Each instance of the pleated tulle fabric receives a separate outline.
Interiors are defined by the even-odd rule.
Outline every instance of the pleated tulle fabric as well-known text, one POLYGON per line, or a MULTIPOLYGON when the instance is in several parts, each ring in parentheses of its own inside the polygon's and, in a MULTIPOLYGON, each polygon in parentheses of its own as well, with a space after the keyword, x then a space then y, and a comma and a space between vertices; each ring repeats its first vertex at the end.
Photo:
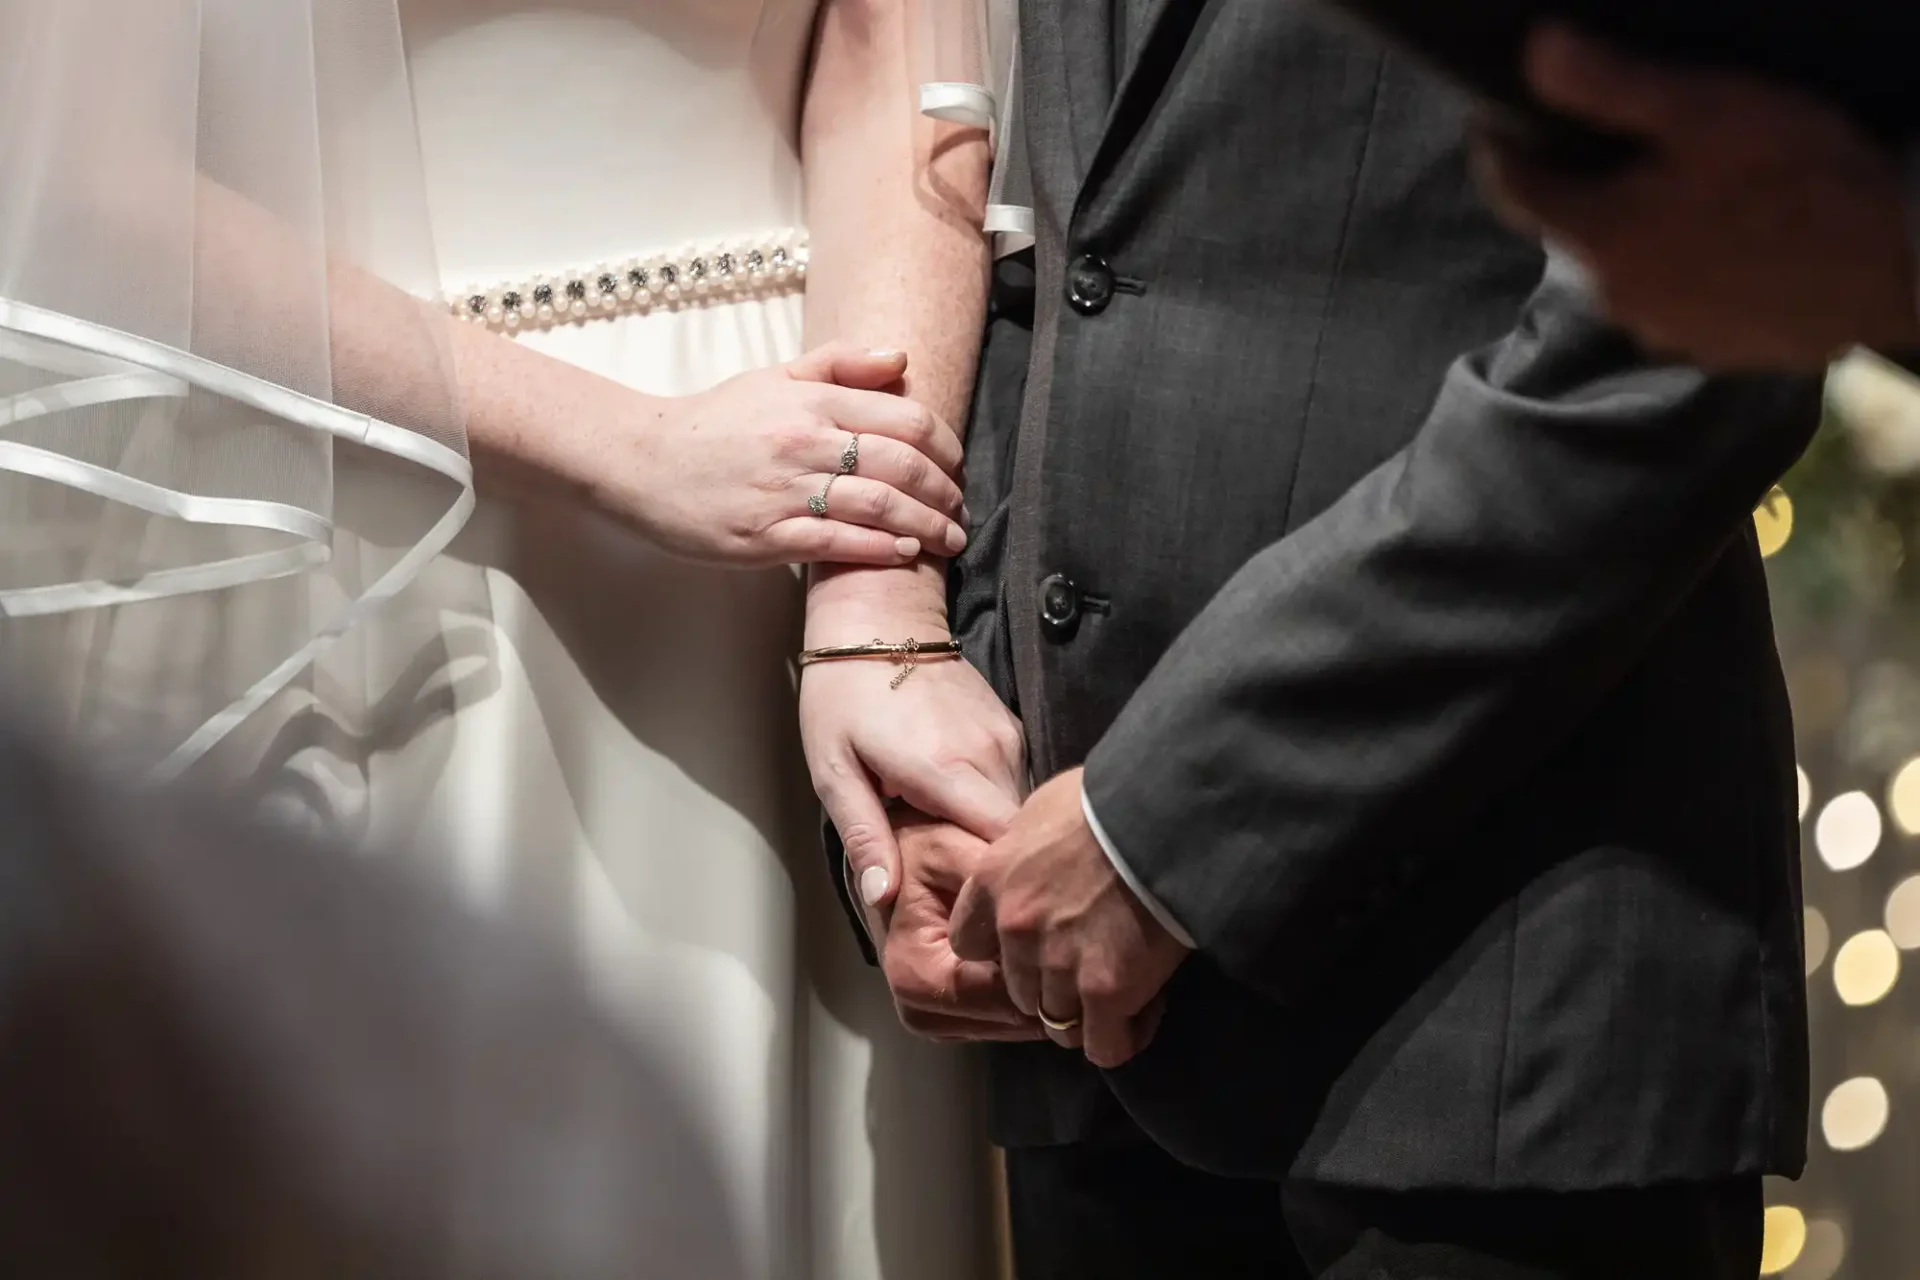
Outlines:
MULTIPOLYGON (((348 730, 363 723, 389 683, 375 662, 336 662, 323 677, 314 663, 370 614, 418 582, 473 508, 471 470, 428 217, 412 100, 394 0, 0 0, 0 666, 82 733, 138 744, 164 772, 183 770, 246 725, 272 721, 267 737, 311 711, 348 730)), ((439 574, 443 608, 485 609, 481 579, 439 574)))

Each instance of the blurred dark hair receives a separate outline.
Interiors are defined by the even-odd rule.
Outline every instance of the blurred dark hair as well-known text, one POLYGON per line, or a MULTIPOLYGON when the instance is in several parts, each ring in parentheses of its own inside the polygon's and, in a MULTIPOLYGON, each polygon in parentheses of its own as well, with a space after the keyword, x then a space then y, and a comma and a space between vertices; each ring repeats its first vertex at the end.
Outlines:
POLYGON ((570 971, 519 940, 464 916, 389 862, 327 846, 239 813, 208 793, 140 790, 76 770, 0 716, 0 1275, 67 1280, 336 1280, 515 1280, 668 1276, 723 1280, 741 1274, 717 1177, 661 1074, 595 1017, 570 971))

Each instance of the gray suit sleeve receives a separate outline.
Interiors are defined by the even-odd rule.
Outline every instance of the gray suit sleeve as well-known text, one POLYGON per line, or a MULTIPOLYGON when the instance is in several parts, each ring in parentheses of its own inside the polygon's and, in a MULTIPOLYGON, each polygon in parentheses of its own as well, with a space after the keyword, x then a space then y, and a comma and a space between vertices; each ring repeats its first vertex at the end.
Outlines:
POLYGON ((1644 645, 1747 524, 1753 506, 1807 445, 1819 417, 1819 384, 1804 378, 1709 378, 1690 368, 1652 364, 1599 316, 1579 269, 1557 254, 1511 335, 1455 364, 1415 439, 1315 519, 1247 563, 1176 642, 1089 757, 1084 788, 1117 852, 1214 961, 1239 981, 1283 1000, 1301 993, 1329 918, 1364 885, 1393 880, 1394 864, 1432 851, 1571 731, 1630 668, 1644 645))

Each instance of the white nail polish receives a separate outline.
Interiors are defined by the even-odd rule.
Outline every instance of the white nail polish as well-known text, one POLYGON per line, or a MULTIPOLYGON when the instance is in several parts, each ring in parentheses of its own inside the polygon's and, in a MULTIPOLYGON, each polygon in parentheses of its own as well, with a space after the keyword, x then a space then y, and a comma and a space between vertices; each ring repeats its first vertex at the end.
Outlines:
POLYGON ((870 907, 878 904, 889 888, 890 878, 885 868, 873 865, 862 872, 860 879, 860 890, 864 903, 870 907))

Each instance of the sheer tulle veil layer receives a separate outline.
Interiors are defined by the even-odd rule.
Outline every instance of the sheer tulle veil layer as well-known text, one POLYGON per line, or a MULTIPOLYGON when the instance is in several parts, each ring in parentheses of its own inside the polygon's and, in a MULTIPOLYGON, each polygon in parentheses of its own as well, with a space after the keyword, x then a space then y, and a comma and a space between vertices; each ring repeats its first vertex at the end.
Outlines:
POLYGON ((413 701, 445 674, 420 673, 419 655, 439 643, 447 613, 485 611, 484 581, 435 562, 473 508, 471 471, 427 211, 417 135, 395 0, 0 0, 0 670, 26 682, 78 731, 137 745, 162 772, 178 771, 216 751, 257 772, 325 739, 336 755, 365 754, 394 698, 413 701), (356 635, 374 610, 418 620, 416 636, 382 629, 384 654, 356 635))
POLYGON ((985 217, 985 230, 996 236, 996 254, 1005 255, 1033 244, 1034 218, 1023 125, 1017 0, 919 0, 919 111, 933 118, 992 131, 994 164, 985 217))

